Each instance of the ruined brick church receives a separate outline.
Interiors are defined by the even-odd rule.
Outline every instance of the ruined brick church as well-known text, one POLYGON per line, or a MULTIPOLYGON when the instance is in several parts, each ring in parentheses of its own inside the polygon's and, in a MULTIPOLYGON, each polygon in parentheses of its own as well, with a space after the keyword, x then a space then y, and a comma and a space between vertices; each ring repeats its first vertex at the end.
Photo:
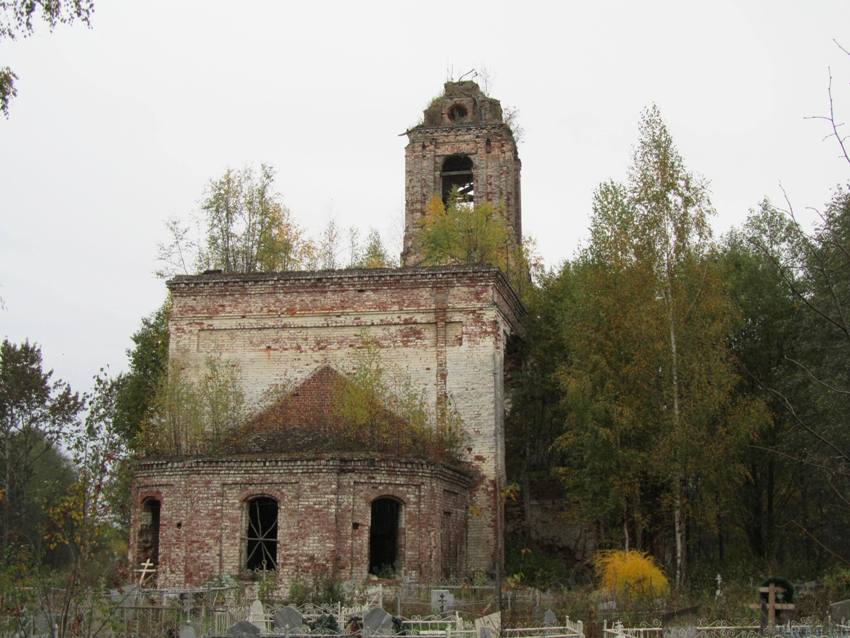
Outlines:
POLYGON ((149 558, 156 566, 159 587, 197 586, 224 574, 247 579, 258 570, 275 570, 280 586, 319 571, 341 580, 361 581, 388 573, 420 582, 435 582, 481 574, 493 576, 502 562, 504 515, 501 495, 505 480, 504 436, 506 343, 517 331, 522 305, 500 270, 481 266, 421 267, 415 232, 430 199, 455 190, 465 201, 498 203, 516 239, 521 237, 520 166, 516 144, 498 101, 485 95, 474 82, 450 82, 425 111, 422 123, 407 132, 404 249, 401 268, 240 274, 219 272, 175 277, 167 283, 172 297, 169 358, 198 369, 211 354, 237 362, 243 394, 253 399, 282 382, 292 389, 266 417, 262 437, 249 424, 234 434, 239 444, 227 455, 138 459, 132 493, 130 560, 135 566, 149 558), (331 448, 297 453, 273 429, 292 421, 319 427, 335 418, 327 394, 351 373, 354 352, 368 338, 383 359, 403 371, 424 394, 436 428, 448 402, 458 414, 464 439, 462 463, 448 463, 412 454, 380 455, 368 449, 340 452, 331 448))

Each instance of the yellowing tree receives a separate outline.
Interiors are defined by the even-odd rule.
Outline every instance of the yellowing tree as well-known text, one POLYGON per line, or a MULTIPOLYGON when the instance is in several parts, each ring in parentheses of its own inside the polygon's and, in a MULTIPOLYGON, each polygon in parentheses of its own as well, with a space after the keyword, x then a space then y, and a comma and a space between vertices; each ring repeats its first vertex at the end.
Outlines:
POLYGON ((250 167, 237 170, 228 169, 220 178, 211 180, 201 205, 202 214, 191 223, 179 220, 171 220, 167 226, 171 236, 169 242, 159 245, 159 260, 164 266, 156 273, 163 277, 212 269, 242 273, 296 270, 315 265, 318 258, 316 247, 305 235, 281 200, 280 196, 274 189, 274 170, 269 166, 261 164, 259 172, 250 167))
POLYGON ((647 542, 642 532, 671 524, 676 585, 685 582, 690 528, 714 524, 717 508, 724 490, 734 489, 732 452, 761 413, 733 394, 738 377, 727 341, 738 318, 723 284, 720 264, 706 219, 713 213, 705 184, 688 172, 656 107, 645 110, 628 183, 604 183, 596 193, 590 244, 574 265, 576 300, 565 330, 570 361, 562 367, 567 413, 565 430, 557 445, 567 456, 563 471, 572 492, 613 518, 619 513, 625 548, 647 542))
POLYGON ((529 255, 531 248, 530 242, 523 243, 513 236, 507 224, 501 207, 488 202, 471 205, 461 202, 455 190, 445 204, 439 195, 434 195, 426 207, 426 213, 417 232, 416 243, 422 255, 422 265, 446 265, 455 264, 496 266, 501 269, 521 296, 526 292, 529 284, 529 255))

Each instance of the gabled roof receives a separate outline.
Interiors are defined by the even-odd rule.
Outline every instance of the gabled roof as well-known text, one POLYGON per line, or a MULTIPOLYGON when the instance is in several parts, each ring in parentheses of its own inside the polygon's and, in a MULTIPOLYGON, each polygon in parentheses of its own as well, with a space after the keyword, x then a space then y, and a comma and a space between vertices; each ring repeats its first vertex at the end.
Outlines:
MULTIPOLYGON (((281 399, 252 417, 226 437, 221 451, 235 453, 340 452, 369 452, 369 426, 356 423, 353 418, 347 418, 341 408, 346 396, 357 388, 350 379, 327 365, 319 368, 281 399)), ((369 409, 376 423, 385 428, 389 426, 400 431, 404 429, 406 421, 383 406, 373 394, 359 390, 359 397, 371 403, 369 409)))

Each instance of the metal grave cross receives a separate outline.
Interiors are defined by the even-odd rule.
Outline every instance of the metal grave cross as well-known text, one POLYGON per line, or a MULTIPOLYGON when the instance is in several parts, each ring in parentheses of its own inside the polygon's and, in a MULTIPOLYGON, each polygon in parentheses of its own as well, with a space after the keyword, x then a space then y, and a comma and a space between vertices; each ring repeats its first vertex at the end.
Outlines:
POLYGON ((140 574, 139 583, 140 588, 143 586, 144 582, 148 577, 156 572, 156 568, 149 558, 140 564, 141 569, 134 570, 135 572, 140 574))
POLYGON ((752 609, 766 611, 767 613, 767 626, 769 631, 774 631, 776 624, 777 611, 792 610, 795 608, 795 604, 777 602, 777 593, 785 593, 785 588, 778 586, 771 582, 768 586, 759 588, 759 593, 767 593, 767 600, 759 604, 752 604, 748 606, 752 609))

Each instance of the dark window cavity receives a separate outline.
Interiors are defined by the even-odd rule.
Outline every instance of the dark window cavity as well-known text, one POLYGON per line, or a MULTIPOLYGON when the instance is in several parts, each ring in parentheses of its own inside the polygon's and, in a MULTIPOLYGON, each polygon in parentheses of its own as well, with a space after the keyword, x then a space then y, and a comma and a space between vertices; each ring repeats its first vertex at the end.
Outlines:
POLYGON ((473 163, 469 155, 451 155, 444 160, 441 171, 442 189, 442 201, 447 205, 453 193, 457 204, 471 205, 474 201, 473 163))
POLYGON ((390 576, 396 573, 398 565, 399 530, 401 509, 401 502, 391 498, 380 498, 372 501, 369 543, 369 573, 381 576, 390 576))
POLYGON ((247 502, 247 530, 245 548, 245 567, 249 570, 277 570, 278 521, 278 505, 275 499, 268 497, 254 497, 247 502))
POLYGON ((468 110, 464 104, 458 103, 454 103, 448 110, 447 115, 450 121, 455 122, 463 121, 467 118, 468 114, 468 110))

